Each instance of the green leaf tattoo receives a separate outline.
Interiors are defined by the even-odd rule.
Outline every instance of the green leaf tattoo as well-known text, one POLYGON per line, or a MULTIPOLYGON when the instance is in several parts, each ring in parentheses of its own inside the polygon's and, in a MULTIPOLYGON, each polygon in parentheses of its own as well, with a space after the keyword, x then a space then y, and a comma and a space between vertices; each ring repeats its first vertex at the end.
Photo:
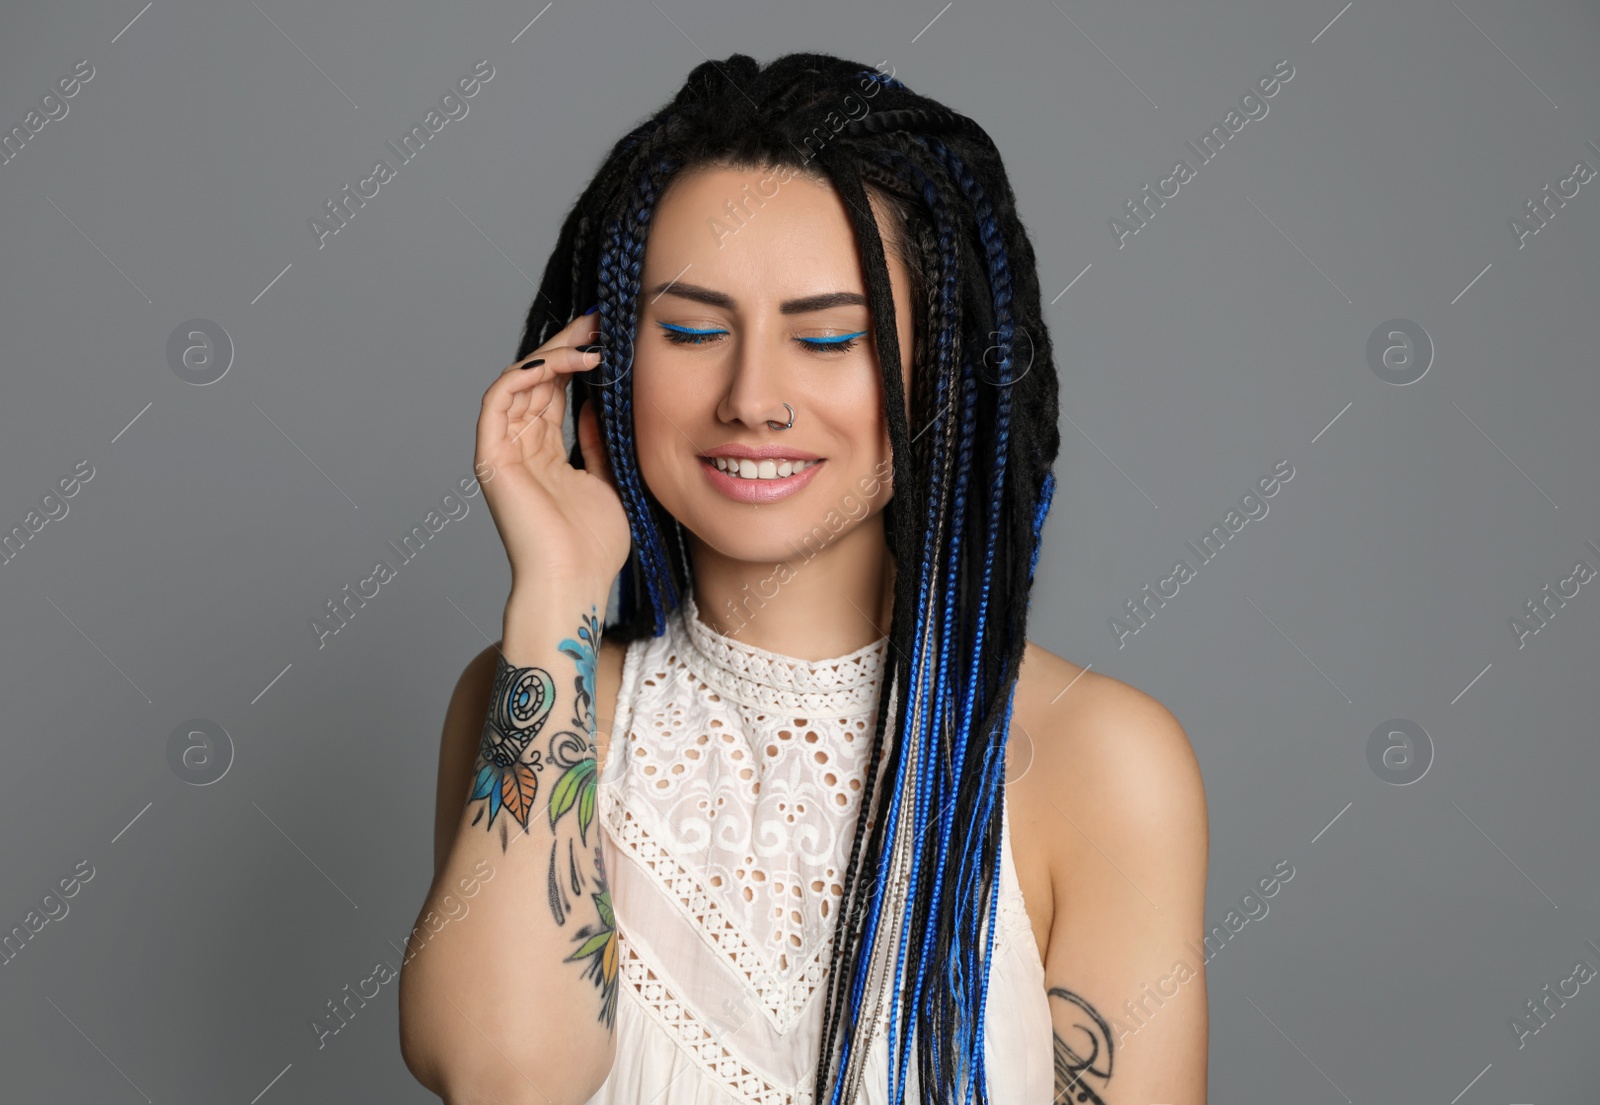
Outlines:
POLYGON ((588 840, 588 830, 596 814, 598 770, 594 707, 597 651, 602 627, 593 605, 573 638, 561 640, 558 649, 575 660, 573 711, 569 728, 545 732, 556 705, 556 681, 546 670, 536 667, 514 668, 500 656, 468 800, 478 806, 473 826, 486 819, 489 832, 499 819, 502 852, 509 848, 508 822, 513 821, 527 831, 546 769, 558 772, 548 800, 549 822, 557 837, 552 843, 547 885, 550 906, 557 925, 565 925, 572 912, 572 900, 586 894, 594 903, 597 922, 581 925, 573 937, 579 946, 565 961, 587 961, 584 974, 595 982, 601 993, 600 1020, 610 1029, 614 1026, 618 980, 618 937, 600 842, 588 840), (575 806, 578 844, 593 855, 587 874, 569 830, 562 848, 562 830, 575 806))

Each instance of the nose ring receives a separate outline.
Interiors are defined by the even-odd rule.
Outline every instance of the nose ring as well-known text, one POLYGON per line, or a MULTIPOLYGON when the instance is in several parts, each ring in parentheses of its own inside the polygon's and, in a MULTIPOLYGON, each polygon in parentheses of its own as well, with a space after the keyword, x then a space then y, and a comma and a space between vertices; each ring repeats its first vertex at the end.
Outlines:
POLYGON ((783 403, 789 415, 788 423, 780 425, 775 420, 771 419, 766 420, 769 426, 776 430, 785 430, 793 427, 795 415, 793 408, 788 403, 783 403))

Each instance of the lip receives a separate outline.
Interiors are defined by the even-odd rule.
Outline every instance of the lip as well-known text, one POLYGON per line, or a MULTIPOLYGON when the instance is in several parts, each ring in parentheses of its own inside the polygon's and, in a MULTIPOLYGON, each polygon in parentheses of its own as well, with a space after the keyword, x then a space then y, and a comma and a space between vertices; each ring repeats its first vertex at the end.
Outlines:
POLYGON ((730 443, 712 450, 703 456, 712 457, 718 456, 757 459, 777 459, 784 458, 809 461, 818 461, 824 459, 816 454, 777 444, 751 446, 734 443, 730 443))
MULTIPOLYGON (((768 454, 808 460, 806 468, 791 476, 768 480, 752 479, 730 476, 719 470, 708 457, 700 457, 702 466, 712 487, 730 499, 745 503, 765 504, 787 499, 802 490, 826 461, 789 453, 768 454)), ((731 453, 720 449, 716 455, 729 456, 748 456, 756 460, 758 455, 747 453, 731 453)))

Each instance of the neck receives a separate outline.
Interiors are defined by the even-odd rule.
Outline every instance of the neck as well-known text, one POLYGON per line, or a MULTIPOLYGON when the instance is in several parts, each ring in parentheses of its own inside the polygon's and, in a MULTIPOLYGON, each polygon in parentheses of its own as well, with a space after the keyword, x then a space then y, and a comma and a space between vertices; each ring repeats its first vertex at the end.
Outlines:
POLYGON ((896 567, 887 547, 880 513, 836 537, 820 550, 767 563, 730 558, 689 534, 694 596, 700 620, 715 631, 750 645, 799 659, 822 660, 854 652, 889 634, 896 567))

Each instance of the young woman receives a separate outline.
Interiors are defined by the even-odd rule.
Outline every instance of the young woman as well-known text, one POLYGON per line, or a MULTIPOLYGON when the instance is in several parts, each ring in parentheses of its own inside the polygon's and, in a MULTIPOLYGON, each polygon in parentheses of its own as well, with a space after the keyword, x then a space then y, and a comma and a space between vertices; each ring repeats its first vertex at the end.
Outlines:
POLYGON ((1208 827, 1201 779, 1184 730, 1155 699, 1025 641, 1029 598, 1058 446, 1057 381, 1032 252, 998 153, 981 127, 870 67, 830 56, 795 53, 762 67, 744 54, 697 66, 673 101, 617 143, 566 221, 529 314, 520 354, 485 394, 477 434, 478 475, 513 569, 501 640, 466 666, 449 708, 440 758, 434 880, 422 921, 472 884, 471 912, 408 958, 401 982, 402 1050, 415 1077, 448 1101, 689 1105, 826 1102, 1204 1103, 1207 1027, 1202 938, 1208 827))

